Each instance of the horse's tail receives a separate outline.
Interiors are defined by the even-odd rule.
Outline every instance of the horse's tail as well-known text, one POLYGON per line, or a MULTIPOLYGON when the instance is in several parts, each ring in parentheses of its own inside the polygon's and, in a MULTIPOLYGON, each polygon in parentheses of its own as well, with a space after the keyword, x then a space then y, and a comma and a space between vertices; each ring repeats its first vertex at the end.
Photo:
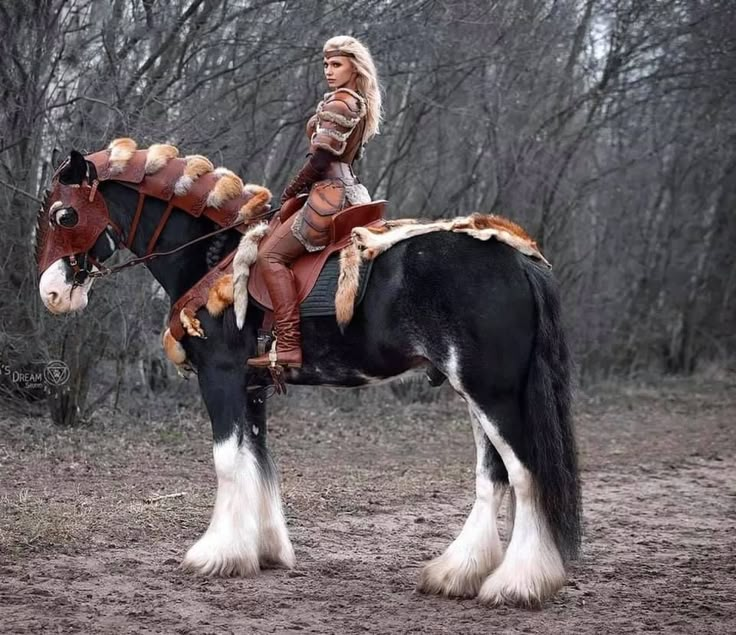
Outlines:
POLYGON ((564 560, 574 559, 578 555, 581 538, 582 510, 576 446, 571 411, 571 361, 561 317, 559 292, 550 271, 527 258, 523 258, 525 273, 531 288, 536 307, 536 333, 524 392, 523 413, 527 429, 531 431, 529 467, 536 479, 537 502, 546 519, 553 538, 564 560))

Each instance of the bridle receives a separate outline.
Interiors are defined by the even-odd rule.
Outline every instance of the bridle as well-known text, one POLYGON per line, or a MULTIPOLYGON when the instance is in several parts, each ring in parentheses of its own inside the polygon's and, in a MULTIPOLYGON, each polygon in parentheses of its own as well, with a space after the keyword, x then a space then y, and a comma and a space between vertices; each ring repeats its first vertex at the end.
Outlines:
MULTIPOLYGON (((86 278, 93 279, 105 277, 126 269, 145 263, 157 258, 175 254, 191 246, 220 234, 237 228, 245 224, 249 225, 260 220, 269 220, 282 208, 278 207, 258 214, 251 215, 246 219, 242 219, 184 243, 173 249, 166 251, 150 253, 140 257, 135 257, 113 267, 106 267, 86 251, 79 260, 74 254, 68 256, 68 263, 73 273, 73 287, 80 286, 86 278)), ((122 240, 123 232, 119 226, 109 217, 109 224, 115 232, 115 240, 117 248, 126 248, 130 249, 142 210, 145 195, 141 194, 132 229, 127 240, 122 240)), ((170 212, 167 208, 154 232, 154 237, 158 237, 169 220, 170 212)), ((99 181, 95 177, 90 186, 89 202, 92 203, 98 194, 99 181)))
POLYGON ((165 256, 170 256, 196 244, 233 229, 245 233, 244 226, 272 217, 280 208, 257 213, 253 210, 245 217, 238 217, 234 210, 210 212, 205 200, 207 189, 186 198, 172 196, 174 179, 181 175, 181 165, 170 163, 173 168, 168 172, 159 171, 160 182, 153 181, 154 186, 144 184, 143 156, 135 156, 129 165, 134 166, 126 178, 117 182, 137 192, 138 201, 129 227, 124 231, 111 217, 105 197, 99 189, 101 183, 119 180, 110 176, 104 155, 102 165, 86 159, 79 153, 73 154, 57 168, 52 178, 51 191, 45 197, 38 219, 36 242, 36 258, 41 274, 56 260, 63 258, 71 269, 73 286, 81 286, 86 280, 108 276, 119 271, 165 256), (112 267, 107 267, 98 261, 104 256, 95 254, 95 248, 103 235, 109 238, 113 248, 132 248, 147 199, 151 197, 167 203, 147 244, 144 254, 112 267), (188 241, 168 251, 153 251, 175 208, 196 217, 204 216, 211 219, 218 229, 188 241), (71 173, 65 177, 63 172, 70 169, 71 173), (48 206, 50 195, 55 202, 48 206), (165 195, 159 198, 158 191, 165 195))

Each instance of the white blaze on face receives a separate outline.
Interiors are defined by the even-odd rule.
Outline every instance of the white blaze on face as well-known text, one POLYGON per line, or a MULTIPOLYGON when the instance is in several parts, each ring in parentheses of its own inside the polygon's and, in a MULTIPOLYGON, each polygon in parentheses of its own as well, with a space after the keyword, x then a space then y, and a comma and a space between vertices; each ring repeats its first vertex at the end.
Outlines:
POLYGON ((58 314, 80 311, 86 307, 88 302, 88 292, 94 280, 87 278, 82 285, 74 287, 67 279, 67 266, 61 258, 53 263, 42 275, 39 284, 39 291, 41 299, 48 310, 53 313, 58 314))

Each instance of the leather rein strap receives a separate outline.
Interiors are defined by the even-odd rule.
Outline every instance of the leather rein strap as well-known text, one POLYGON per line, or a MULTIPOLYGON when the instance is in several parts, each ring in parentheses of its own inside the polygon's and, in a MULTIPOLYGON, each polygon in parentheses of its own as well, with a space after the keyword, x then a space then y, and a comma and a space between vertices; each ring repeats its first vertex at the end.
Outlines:
MULTIPOLYGON (((163 252, 150 253, 159 237, 173 210, 170 204, 166 209, 148 245, 146 256, 134 258, 114 267, 108 268, 98 263, 94 263, 100 270, 88 272, 89 278, 99 278, 107 276, 127 268, 142 264, 159 257, 172 255, 179 252, 188 247, 219 234, 236 228, 244 224, 250 224, 257 220, 271 217, 281 209, 277 208, 248 218, 240 220, 185 243, 174 249, 163 252)), ((140 194, 136 212, 128 239, 122 244, 130 250, 143 207, 144 194, 140 194)))

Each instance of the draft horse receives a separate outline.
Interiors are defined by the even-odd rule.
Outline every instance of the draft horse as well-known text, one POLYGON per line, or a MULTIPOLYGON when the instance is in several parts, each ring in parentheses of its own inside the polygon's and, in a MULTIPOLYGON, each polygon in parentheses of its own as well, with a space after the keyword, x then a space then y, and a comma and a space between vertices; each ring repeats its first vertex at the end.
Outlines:
MULTIPOLYGON (((581 532, 580 488, 571 414, 570 361, 561 319, 559 295, 551 271, 505 244, 448 232, 436 232, 402 241, 375 259, 364 298, 344 332, 330 316, 302 319, 304 367, 285 372, 287 384, 358 387, 424 366, 436 377, 444 376, 468 405, 477 452, 475 503, 460 533, 443 554, 426 565, 419 578, 420 590, 450 596, 478 597, 485 604, 539 605, 563 587, 567 562, 577 556, 581 532), (512 489, 513 529, 504 553, 499 537, 496 518, 508 487, 512 489)), ((205 575, 251 575, 268 566, 293 567, 295 560, 282 509, 277 474, 266 444, 266 404, 252 388, 265 384, 263 373, 250 370, 244 361, 255 354, 257 333, 264 313, 250 305, 242 331, 235 328, 232 307, 215 319, 204 310, 197 313, 208 339, 185 337, 182 344, 194 369, 212 425, 214 462, 219 486, 209 528, 184 556, 184 568, 205 575)), ((136 255, 145 254, 155 231, 157 250, 170 250, 211 232, 215 225, 204 216, 194 217, 150 196, 140 198, 137 186, 97 177, 95 164, 74 151, 56 173, 38 220, 37 254, 46 253, 39 284, 40 297, 53 314, 83 310, 94 275, 115 249, 125 246, 136 255), (165 211, 169 217, 162 229, 159 222, 165 211), (134 238, 130 235, 134 216, 137 224, 134 238)), ((241 234, 233 229, 145 264, 174 303, 221 257, 235 249, 241 234)))

